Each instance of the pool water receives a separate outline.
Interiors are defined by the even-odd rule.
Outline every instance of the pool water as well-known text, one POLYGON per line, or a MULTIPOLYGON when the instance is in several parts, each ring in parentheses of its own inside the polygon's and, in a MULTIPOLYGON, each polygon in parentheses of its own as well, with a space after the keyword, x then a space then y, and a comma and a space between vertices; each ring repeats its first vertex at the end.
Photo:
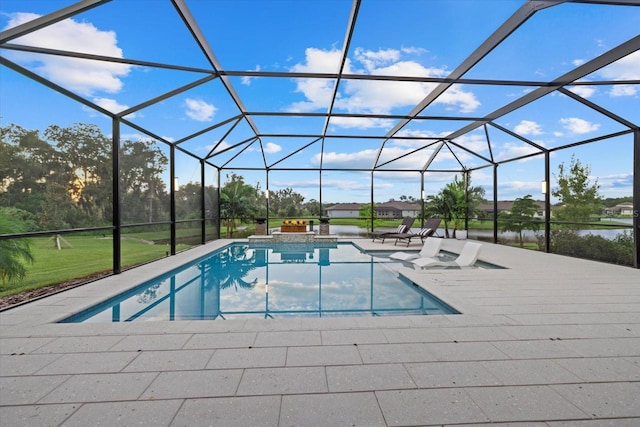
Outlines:
POLYGON ((61 322, 104 322, 252 318, 320 317, 455 314, 455 310, 397 273, 398 268, 403 263, 394 262, 387 257, 361 251, 351 243, 284 243, 267 246, 263 244, 234 243, 135 288, 66 319, 61 322))

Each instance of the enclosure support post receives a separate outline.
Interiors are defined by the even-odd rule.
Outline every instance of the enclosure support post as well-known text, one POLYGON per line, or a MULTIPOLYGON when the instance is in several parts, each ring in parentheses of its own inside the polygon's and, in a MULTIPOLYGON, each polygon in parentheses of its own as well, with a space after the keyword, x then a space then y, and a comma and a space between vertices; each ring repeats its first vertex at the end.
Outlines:
POLYGON ((498 164, 494 164, 493 169, 493 243, 496 244, 498 243, 498 164))
POLYGON ((222 223, 221 214, 221 169, 216 167, 217 173, 217 199, 216 203, 217 217, 217 239, 221 239, 221 227, 222 223))
POLYGON ((120 192, 120 125, 118 119, 114 118, 112 121, 112 202, 113 245, 113 274, 121 274, 121 215, 120 192))
POLYGON ((469 171, 465 169, 463 172, 464 193, 465 201, 465 218, 464 229, 468 231, 469 209, 469 176, 470 172, 469 171))
POLYGON ((550 191, 550 152, 545 150, 545 157, 544 188, 545 205, 544 220, 544 251, 548 254, 551 250, 550 244, 551 224, 551 204, 550 200, 551 196, 550 191))
POLYGON ((265 191, 266 197, 266 233, 268 236, 269 232, 269 221, 270 215, 269 202, 270 198, 269 181, 269 169, 266 169, 266 193, 265 191))
POLYGON ((633 190, 633 237, 634 241, 633 264, 633 268, 640 268, 640 186, 640 128, 636 128, 634 131, 634 145, 633 190))
POLYGON ((175 256, 176 250, 176 213, 175 202, 176 204, 175 192, 177 191, 175 169, 175 146, 171 144, 170 149, 170 254, 175 256))
POLYGON ((374 173, 372 170, 371 174, 370 193, 370 207, 371 205, 370 213, 371 217, 370 219, 371 227, 371 231, 373 234, 374 230, 375 206, 374 205, 374 173))
POLYGON ((201 164, 201 173, 200 180, 201 184, 200 195, 201 199, 200 203, 201 213, 201 244, 205 245, 206 241, 206 215, 205 208, 206 210, 205 195, 206 194, 205 187, 205 162, 203 158, 200 162, 201 164))
POLYGON ((421 198, 421 230, 424 226, 425 218, 425 199, 424 178, 424 173, 422 170, 421 175, 421 188, 420 192, 421 198))

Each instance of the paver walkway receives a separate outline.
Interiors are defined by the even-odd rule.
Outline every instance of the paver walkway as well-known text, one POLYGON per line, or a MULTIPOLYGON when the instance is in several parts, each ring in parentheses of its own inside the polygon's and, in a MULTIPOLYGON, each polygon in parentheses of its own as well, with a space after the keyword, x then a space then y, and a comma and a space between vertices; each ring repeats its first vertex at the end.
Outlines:
MULTIPOLYGON (((503 270, 449 270, 426 273, 405 269, 403 274, 464 313, 460 315, 407 317, 154 322, 107 324, 57 324, 52 322, 228 242, 220 241, 23 306, 0 313, 0 425, 5 426, 95 426, 99 425, 192 426, 389 426, 438 425, 583 426, 640 426, 640 270, 486 244, 480 258, 509 267, 503 270)), ((392 241, 382 245, 363 238, 355 243, 367 249, 395 249, 392 241)), ((458 250, 462 242, 445 240, 445 249, 458 250)))

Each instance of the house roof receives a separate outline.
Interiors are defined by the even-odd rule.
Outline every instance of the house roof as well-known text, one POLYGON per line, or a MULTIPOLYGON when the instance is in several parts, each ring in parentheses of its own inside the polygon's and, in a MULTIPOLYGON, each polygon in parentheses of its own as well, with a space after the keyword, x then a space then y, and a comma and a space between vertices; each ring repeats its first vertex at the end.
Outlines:
MULTIPOLYGON (((513 207, 514 201, 503 200, 497 202, 497 207, 498 211, 508 211, 513 207)), ((479 204, 478 209, 485 211, 494 211, 494 205, 491 201, 487 203, 483 203, 479 204)), ((545 205, 544 201, 533 200, 540 210, 545 210, 545 205)))
POLYGON ((332 206, 325 208, 325 210, 359 210, 361 204, 357 203, 339 203, 332 206))

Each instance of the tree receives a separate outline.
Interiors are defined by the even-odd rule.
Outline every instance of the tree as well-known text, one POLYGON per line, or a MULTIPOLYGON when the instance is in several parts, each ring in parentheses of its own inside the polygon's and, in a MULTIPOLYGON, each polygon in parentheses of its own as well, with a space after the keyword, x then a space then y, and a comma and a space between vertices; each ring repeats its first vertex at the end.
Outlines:
POLYGON ((321 210, 320 202, 315 199, 311 199, 303 205, 308 215, 320 217, 322 215, 321 210))
POLYGON ((162 175, 165 171, 168 164, 168 160, 164 153, 156 146, 155 141, 146 141, 142 140, 134 141, 126 140, 121 142, 120 153, 120 179, 123 211, 122 216, 123 221, 127 223, 138 223, 160 221, 169 219, 169 197, 162 175))
MULTIPOLYGON (((474 187, 470 186, 465 190, 465 185, 464 181, 459 180, 456 174, 453 182, 449 183, 436 195, 427 197, 425 205, 425 211, 427 215, 439 217, 443 220, 445 229, 445 237, 450 237, 448 228, 450 223, 453 227, 451 237, 456 237, 456 230, 462 226, 462 222, 465 218, 474 216, 477 211, 477 207, 484 199, 485 189, 479 186, 474 187)), ((470 183, 470 174, 468 179, 470 183)))
POLYGON ((249 185, 244 182, 244 177, 233 173, 227 176, 227 181, 221 189, 220 198, 220 204, 221 218, 225 223, 227 230, 227 238, 231 238, 235 229, 237 220, 245 221, 254 218, 257 211, 256 204, 257 195, 255 188, 249 185))
MULTIPOLYGON (((27 272, 24 263, 33 263, 34 259, 30 249, 28 241, 24 239, 4 239, 0 241, 0 288, 4 288, 9 281, 16 279, 20 280, 24 278, 27 272)), ((13 209, 0 209, 0 234, 16 234, 24 231, 23 224, 16 215, 17 210, 13 209)))
POLYGON ((377 219, 376 211, 374 205, 369 203, 370 204, 362 204, 359 209, 359 219, 361 219, 360 227, 365 228, 368 232, 373 231, 371 228, 372 218, 373 220, 373 226, 374 228, 378 226, 382 223, 382 220, 377 219))
MULTIPOLYGON (((63 167, 65 184, 75 205, 87 215, 87 221, 96 224, 106 223, 110 218, 112 209, 112 144, 111 139, 102 134, 98 126, 91 124, 76 123, 72 127, 62 128, 56 125, 51 125, 45 130, 44 134, 50 141, 55 143, 59 157, 59 164, 63 167)), ((71 224, 76 227, 82 224, 71 224)))
MULTIPOLYGON (((591 170, 589 165, 583 166, 579 160, 572 156, 570 165, 567 170, 564 163, 559 164, 557 179, 558 187, 552 191, 552 195, 559 199, 561 206, 553 210, 554 217, 559 221, 573 222, 580 223, 589 222, 590 216, 601 212, 602 204, 602 198, 598 195, 599 187, 597 179, 592 184, 589 177, 591 170)), ((567 228, 579 228, 580 224, 567 224, 567 228)))
POLYGON ((499 219, 504 221, 501 227, 502 231, 512 231, 518 233, 519 239, 520 247, 524 247, 523 234, 523 230, 528 230, 539 231, 541 224, 534 220, 538 207, 533 199, 531 195, 527 195, 522 198, 517 198, 514 202, 511 210, 499 213, 499 219))
POLYGON ((276 216, 285 217, 289 217, 289 218, 297 216, 301 214, 304 200, 304 196, 296 192, 291 188, 287 188, 272 192, 270 196, 270 211, 276 216))

